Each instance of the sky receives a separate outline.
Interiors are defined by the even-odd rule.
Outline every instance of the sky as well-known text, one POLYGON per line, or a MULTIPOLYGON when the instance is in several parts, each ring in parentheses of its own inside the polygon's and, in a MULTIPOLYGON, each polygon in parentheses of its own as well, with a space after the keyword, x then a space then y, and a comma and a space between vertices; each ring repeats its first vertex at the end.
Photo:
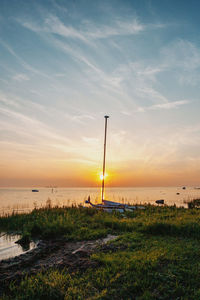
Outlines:
POLYGON ((106 168, 107 175, 106 184, 110 186, 134 187, 141 186, 165 186, 200 185, 200 63, 200 20, 199 15, 200 5, 199 1, 173 0, 106 0, 75 0, 0 0, 0 187, 45 186, 78 187, 100 185, 100 176, 102 170, 104 127, 104 114, 109 115, 106 168))

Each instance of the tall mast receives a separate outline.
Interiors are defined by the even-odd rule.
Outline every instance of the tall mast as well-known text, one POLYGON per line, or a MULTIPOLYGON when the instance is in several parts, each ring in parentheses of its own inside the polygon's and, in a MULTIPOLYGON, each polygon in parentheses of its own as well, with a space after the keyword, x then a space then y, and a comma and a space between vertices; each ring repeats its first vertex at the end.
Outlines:
POLYGON ((104 143, 104 149, 103 164, 103 172, 102 187, 102 194, 101 196, 103 202, 104 199, 104 191, 105 175, 105 167, 106 151, 106 145, 107 129, 107 121, 109 117, 109 116, 106 115, 104 116, 105 120, 105 128, 104 143))

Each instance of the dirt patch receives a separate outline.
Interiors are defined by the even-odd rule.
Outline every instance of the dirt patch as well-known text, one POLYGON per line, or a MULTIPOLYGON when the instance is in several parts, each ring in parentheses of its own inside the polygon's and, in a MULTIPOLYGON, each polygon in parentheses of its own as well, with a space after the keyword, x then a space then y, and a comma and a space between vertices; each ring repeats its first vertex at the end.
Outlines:
POLYGON ((65 241, 67 240, 62 239, 46 241, 39 241, 36 248, 26 253, 16 257, 9 259, 0 261, 0 292, 2 292, 11 280, 19 280, 26 274, 34 274, 40 271, 50 268, 54 267, 62 269, 63 267, 68 268, 69 272, 74 271, 81 270, 85 270, 90 267, 94 267, 97 266, 97 262, 90 260, 90 256, 95 249, 99 246, 105 246, 107 242, 116 239, 116 236, 109 235, 105 238, 92 241, 70 242, 65 241))

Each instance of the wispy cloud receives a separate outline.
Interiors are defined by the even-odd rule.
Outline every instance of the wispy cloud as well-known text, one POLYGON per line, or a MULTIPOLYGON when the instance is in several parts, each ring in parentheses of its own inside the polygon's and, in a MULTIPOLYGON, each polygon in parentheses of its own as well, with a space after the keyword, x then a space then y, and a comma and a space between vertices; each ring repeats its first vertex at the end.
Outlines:
POLYGON ((191 41, 181 39, 177 39, 171 43, 161 49, 161 52, 163 56, 164 62, 167 65, 179 67, 179 68, 189 70, 199 68, 200 64, 200 54, 199 50, 194 43, 190 42, 191 41))
POLYGON ((6 105, 6 106, 19 107, 19 104, 15 101, 11 99, 0 91, 0 103, 2 103, 6 105))
POLYGON ((134 114, 135 113, 143 113, 148 111, 161 110, 165 110, 176 109, 181 106, 186 105, 191 103, 191 101, 187 100, 181 100, 177 101, 171 101, 164 103, 160 103, 149 106, 138 106, 135 110, 131 111, 121 111, 121 113, 127 116, 130 116, 134 114))
MULTIPOLYGON (((88 84, 89 89, 96 94, 106 91, 117 105, 117 106, 123 108, 127 104, 121 101, 122 96, 129 104, 134 106, 133 98, 140 99, 148 99, 154 103, 158 103, 161 101, 167 103, 168 101, 165 96, 158 92, 152 86, 152 81, 156 82, 156 76, 163 71, 162 65, 158 66, 148 66, 128 61, 124 69, 118 67, 118 63, 116 64, 115 69, 110 72, 105 72, 104 66, 98 64, 98 60, 94 59, 96 55, 101 56, 101 47, 99 50, 96 44, 96 39, 101 46, 101 40, 112 37, 138 34, 150 28, 162 28, 161 24, 147 24, 145 25, 138 21, 137 17, 128 18, 126 21, 119 18, 112 17, 108 24, 98 24, 88 20, 80 20, 79 25, 77 26, 68 25, 67 22, 63 23, 57 16, 50 14, 41 22, 18 20, 21 25, 43 36, 50 44, 73 58, 75 62, 82 63, 85 65, 85 71, 82 65, 80 65, 81 71, 84 70, 85 78, 83 78, 83 82, 88 84), (85 42, 87 47, 95 48, 95 53, 91 52, 88 48, 85 49, 78 44, 72 44, 60 39, 59 36, 85 42), (135 90, 130 92, 130 88, 126 86, 127 79, 136 83, 132 86, 135 90)), ((108 57, 112 58, 112 49, 106 49, 108 57)))
POLYGON ((156 90, 156 89, 151 86, 148 85, 150 84, 145 84, 144 82, 143 86, 137 88, 137 90, 138 94, 142 97, 150 97, 148 98, 152 100, 151 101, 155 103, 155 102, 159 102, 161 101, 165 104, 169 103, 168 102, 168 99, 162 94, 156 90))
POLYGON ((35 68, 27 63, 27 62, 18 55, 10 45, 1 39, 0 38, 0 43, 11 55, 15 57, 18 62, 22 65, 22 67, 31 72, 35 74, 40 75, 43 77, 50 79, 51 77, 40 70, 35 68))
POLYGON ((83 141, 89 144, 92 144, 93 146, 96 145, 99 141, 99 139, 98 138, 88 137, 83 136, 82 139, 83 141))
POLYGON ((74 26, 64 24, 57 16, 49 14, 49 16, 45 18, 45 21, 39 25, 34 22, 18 20, 19 23, 25 27, 35 32, 45 32, 62 36, 68 38, 78 39, 82 41, 87 43, 91 40, 99 39, 108 38, 115 36, 132 35, 137 34, 145 30, 146 27, 142 24, 138 22, 137 18, 127 21, 113 20, 110 25, 105 25, 99 24, 98 26, 90 21, 86 21, 78 28, 72 27, 74 26))
POLYGON ((69 12, 67 8, 63 5, 61 4, 62 5, 58 4, 59 3, 55 0, 52 0, 52 3, 53 5, 58 11, 68 13, 69 12))
POLYGON ((30 78, 25 74, 20 73, 13 76, 14 81, 15 80, 21 82, 30 80, 30 78))
MULTIPOLYGON (((175 101, 173 102, 155 87, 157 80, 157 76, 162 72, 164 72, 170 68, 169 61, 165 60, 160 64, 150 64, 148 65, 144 62, 129 62, 123 66, 117 67, 109 74, 98 65, 91 58, 90 52, 84 53, 83 49, 67 43, 57 38, 56 35, 83 41, 84 42, 89 43, 95 40, 115 36, 136 34, 146 30, 147 26, 140 23, 136 18, 126 21, 115 20, 111 21, 109 26, 104 24, 97 27, 96 25, 89 21, 81 24, 81 27, 77 28, 64 24, 57 16, 49 15, 44 22, 38 25, 29 21, 24 22, 20 21, 22 25, 31 30, 39 33, 43 33, 47 32, 54 35, 48 38, 52 44, 64 52, 80 62, 85 64, 86 67, 92 71, 90 75, 86 70, 87 80, 91 87, 97 91, 101 87, 109 92, 120 106, 125 108, 126 104, 122 104, 122 101, 117 99, 125 98, 129 105, 134 106, 134 102, 133 99, 144 101, 152 102, 153 106, 145 106, 137 105, 133 110, 140 112, 149 110, 164 109, 172 109, 182 105, 187 103, 183 101, 175 101), (134 83, 132 90, 130 90, 129 81, 134 83)), ((163 24, 149 24, 150 27, 154 25, 155 28, 164 28, 163 24)), ((73 119, 79 122, 83 121, 78 117, 74 116, 73 119)), ((162 55, 166 56, 168 55, 167 51, 162 51, 162 55)), ((124 109, 124 113, 126 113, 126 109, 124 109)))
POLYGON ((87 40, 85 36, 81 31, 82 30, 78 30, 71 26, 67 26, 63 24, 57 16, 50 15, 48 18, 46 18, 43 26, 44 27, 39 29, 42 31, 48 32, 60 35, 66 37, 72 38, 79 39, 86 42, 87 40))
POLYGON ((138 70, 138 72, 137 72, 139 76, 147 76, 152 79, 154 79, 154 77, 156 74, 160 74, 159 73, 164 71, 163 67, 159 66, 158 68, 158 66, 154 67, 150 66, 147 66, 142 69, 138 70))
POLYGON ((62 41, 55 39, 57 38, 51 38, 50 40, 52 44, 53 45, 63 52, 69 55, 76 61, 80 64, 80 63, 84 65, 84 69, 81 64, 81 70, 85 72, 85 77, 81 79, 83 82, 88 84, 91 90, 97 93, 105 91, 109 92, 112 96, 114 93, 115 97, 113 101, 118 102, 118 97, 117 99, 116 94, 120 94, 122 96, 123 92, 121 88, 121 84, 120 84, 122 79, 120 75, 115 73, 109 74, 104 71, 102 67, 103 66, 98 66, 89 55, 78 48, 70 46, 65 42, 60 42, 62 41))
POLYGON ((168 45, 162 48, 161 51, 163 62, 166 66, 166 70, 167 69, 174 73, 178 81, 181 85, 185 85, 185 84, 189 85, 194 86, 200 83, 200 77, 199 73, 200 63, 200 51, 198 47, 193 43, 187 40, 177 39, 168 45))
POLYGON ((191 101, 185 100, 179 100, 181 101, 176 101, 164 103, 156 104, 151 106, 143 107, 138 107, 136 111, 137 112, 143 112, 153 110, 164 110, 175 109, 183 105, 185 105, 191 103, 191 101))
POLYGON ((89 37, 93 39, 104 38, 108 38, 114 36, 132 35, 137 34, 145 30, 145 26, 140 23, 139 23, 137 19, 132 19, 134 20, 126 21, 113 20, 112 26, 100 26, 96 27, 94 24, 90 23, 87 24, 85 34, 89 37))
MULTIPOLYGON (((81 114, 83 115, 71 115, 70 118, 71 120, 76 122, 83 123, 84 121, 85 120, 89 120, 87 119, 91 120, 94 120, 95 118, 91 115, 85 114, 81 114)), ((67 115, 68 117, 70 116, 68 115, 67 115)))
POLYGON ((185 105, 191 103, 191 101, 185 100, 181 100, 179 101, 169 102, 167 103, 157 104, 150 107, 149 109, 153 110, 160 109, 171 109, 178 108, 180 106, 185 105))
MULTIPOLYGON (((54 139, 58 141, 62 141, 66 143, 67 143, 71 142, 67 138, 53 132, 51 128, 45 124, 38 120, 22 113, 13 110, 8 108, 0 107, 0 113, 7 116, 12 119, 13 122, 19 126, 21 125, 25 126, 27 134, 33 136, 37 139, 39 137, 45 137, 50 139, 54 139)), ((15 130, 16 132, 16 128, 15 126, 15 130)))

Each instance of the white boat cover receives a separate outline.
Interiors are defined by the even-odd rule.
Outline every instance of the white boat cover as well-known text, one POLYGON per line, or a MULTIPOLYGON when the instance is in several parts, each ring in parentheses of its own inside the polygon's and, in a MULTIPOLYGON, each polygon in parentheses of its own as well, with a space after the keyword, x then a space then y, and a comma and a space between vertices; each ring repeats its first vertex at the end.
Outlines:
POLYGON ((105 200, 102 201, 104 205, 111 206, 124 206, 124 204, 116 202, 105 200))

